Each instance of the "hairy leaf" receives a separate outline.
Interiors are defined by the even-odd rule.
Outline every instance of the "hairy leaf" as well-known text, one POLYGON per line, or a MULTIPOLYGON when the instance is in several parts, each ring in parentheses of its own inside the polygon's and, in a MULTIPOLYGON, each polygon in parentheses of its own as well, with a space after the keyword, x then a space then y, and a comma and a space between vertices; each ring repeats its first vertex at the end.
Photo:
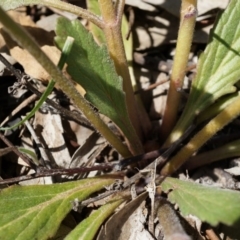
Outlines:
POLYGON ((114 179, 108 178, 92 178, 78 181, 59 184, 30 186, 18 186, 10 187, 1 191, 0 196, 0 239, 9 240, 16 239, 14 240, 29 239, 48 239, 55 234, 61 222, 67 214, 72 208, 72 202, 77 199, 80 202, 86 198, 91 194, 114 182, 114 179))
POLYGON ((68 65, 67 69, 73 80, 80 84, 86 91, 86 99, 99 109, 100 112, 110 118, 113 122, 117 124, 127 137, 131 139, 130 135, 134 134, 134 130, 130 122, 126 106, 125 97, 122 87, 122 79, 117 74, 113 62, 108 53, 106 46, 98 46, 91 35, 82 25, 78 20, 70 21, 64 18, 59 18, 58 21, 56 31, 57 36, 55 40, 59 48, 62 48, 67 36, 72 36, 75 40, 71 53, 67 60, 68 65))
POLYGON ((191 214, 197 216, 200 220, 205 221, 215 226, 219 223, 223 223, 228 225, 232 225, 237 222, 240 218, 240 193, 237 191, 222 189, 214 187, 206 186, 187 181, 184 181, 172 178, 167 178, 162 184, 163 191, 168 192, 169 190, 173 190, 168 194, 169 198, 172 203, 177 203, 182 213, 185 215, 191 214))
MULTIPOLYGON (((214 28, 211 32, 209 42, 205 50, 201 55, 198 64, 196 77, 193 82, 189 98, 183 113, 174 131, 175 132, 181 131, 180 136, 191 123, 195 116, 212 104, 215 100, 224 95, 235 91, 235 87, 233 85, 239 80, 240 74, 240 69, 239 65, 240 59, 240 26, 239 22, 240 8, 240 1, 236 0, 231 0, 231 1, 227 8, 217 19, 214 28)), ((179 134, 178 136, 174 138, 179 138, 179 134)))

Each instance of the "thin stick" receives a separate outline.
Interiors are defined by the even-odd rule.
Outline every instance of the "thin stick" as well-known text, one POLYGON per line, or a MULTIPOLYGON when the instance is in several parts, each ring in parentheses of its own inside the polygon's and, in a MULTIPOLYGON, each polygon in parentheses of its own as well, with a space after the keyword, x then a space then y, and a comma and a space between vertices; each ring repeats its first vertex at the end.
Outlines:
POLYGON ((15 147, 1 132, 0 135, 0 139, 2 139, 2 140, 7 146, 11 147, 13 152, 19 157, 29 166, 34 169, 36 169, 36 165, 33 164, 30 158, 25 155, 18 150, 17 147, 15 147))
POLYGON ((15 115, 19 112, 24 108, 37 99, 39 97, 35 94, 32 95, 26 99, 13 110, 4 120, 0 125, 1 128, 6 122, 7 122, 15 115))
MULTIPOLYGON (((97 166, 66 169, 44 169, 40 172, 31 175, 8 179, 4 180, 5 181, 0 181, 0 185, 3 184, 8 184, 31 179, 40 177, 60 175, 69 175, 77 173, 83 173, 98 170, 121 170, 121 168, 125 167, 138 161, 151 159, 157 157, 157 159, 152 163, 148 165, 145 169, 155 169, 155 166, 163 165, 167 160, 172 153, 185 138, 189 136, 189 135, 193 129, 193 126, 186 131, 186 133, 167 150, 163 154, 159 156, 159 155, 163 150, 159 150, 151 152, 141 155, 130 158, 125 159, 120 162, 120 164, 104 164, 97 166)), ((129 179, 124 182, 123 189, 129 186, 139 179, 143 175, 140 173, 136 173, 133 177, 129 179)), ((165 177, 161 177, 156 180, 160 184, 164 180, 166 176, 165 177)), ((118 174, 121 175, 121 172, 118 174)))
POLYGON ((0 148, 0 157, 1 157, 13 151, 13 147, 8 147, 4 148, 0 148))
POLYGON ((150 85, 149 84, 148 88, 144 89, 140 89, 134 92, 134 94, 138 94, 142 92, 146 92, 154 89, 158 86, 163 84, 169 81, 169 79, 165 79, 161 81, 150 85))
POLYGON ((12 65, 1 53, 0 55, 0 61, 14 74, 19 81, 22 79, 23 75, 21 72, 14 67, 12 65))
POLYGON ((128 27, 128 31, 125 37, 126 39, 127 40, 128 40, 132 31, 132 28, 134 23, 135 17, 134 12, 132 8, 133 7, 129 7, 127 11, 129 12, 129 16, 128 27))
MULTIPOLYGON (((34 174, 23 176, 7 179, 0 181, 0 185, 6 184, 10 184, 22 181, 33 179, 41 177, 51 176, 62 175, 72 175, 77 173, 81 173, 94 171, 98 171, 102 170, 103 171, 107 170, 111 170, 112 166, 107 164, 103 164, 105 165, 101 165, 90 167, 75 168, 69 169, 54 169, 48 170, 50 169, 44 169, 41 171, 34 174)), ((123 177, 121 173, 120 173, 116 175, 116 178, 121 178, 123 177)))
POLYGON ((110 190, 108 191, 103 193, 95 197, 87 199, 87 200, 81 202, 81 206, 83 207, 95 202, 107 197, 119 191, 120 190, 110 190))
MULTIPOLYGON (((95 129, 94 128, 89 121, 85 118, 78 112, 77 111, 75 112, 70 111, 62 107, 58 104, 51 100, 51 99, 48 98, 44 101, 48 104, 53 107, 60 112, 58 113, 60 114, 70 119, 71 119, 80 124, 91 129, 95 129)), ((26 82, 26 85, 29 90, 40 97, 42 96, 42 93, 37 90, 30 82, 26 82)))

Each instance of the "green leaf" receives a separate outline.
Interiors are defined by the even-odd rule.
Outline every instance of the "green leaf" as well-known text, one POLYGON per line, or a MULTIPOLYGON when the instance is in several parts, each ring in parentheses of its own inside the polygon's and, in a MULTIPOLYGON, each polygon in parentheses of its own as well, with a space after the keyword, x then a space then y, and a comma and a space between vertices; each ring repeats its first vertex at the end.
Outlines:
POLYGON ((9 240, 15 239, 16 240, 24 240, 37 239, 44 240, 54 236, 61 222, 72 208, 72 202, 76 199, 80 202, 85 199, 91 194, 114 182, 114 179, 101 177, 103 178, 95 178, 59 184, 30 186, 18 186, 10 187, 1 191, 0 196, 0 239, 9 240))
POLYGON ((103 223, 115 210, 124 200, 125 199, 117 199, 119 200, 112 201, 107 203, 101 207, 93 213, 87 218, 82 221, 65 239, 66 240, 79 239, 85 239, 89 240, 93 239, 97 232, 99 228, 103 223))
POLYGON ((167 192, 172 189, 172 191, 167 195, 172 203, 177 203, 182 213, 185 215, 191 214, 197 216, 200 220, 205 221, 215 226, 219 223, 223 223, 228 225, 232 225, 239 220, 240 216, 240 193, 236 191, 229 190, 217 188, 215 187, 205 186, 195 183, 187 181, 184 181, 172 178, 167 178, 161 185, 163 191, 167 192))
MULTIPOLYGON (((181 131, 180 136, 185 129, 189 126, 195 117, 197 115, 207 107, 212 104, 215 100, 224 95, 235 91, 235 87, 233 85, 239 80, 240 74, 240 69, 239 65, 240 59, 240 26, 239 22, 240 8, 240 1, 236 0, 232 0, 224 12, 217 19, 213 30, 210 35, 209 43, 204 51, 201 55, 198 63, 196 76, 193 82, 189 98, 183 113, 173 132, 181 131)), ((179 136, 176 136, 172 141, 176 140, 179 136)))
POLYGON ((35 164, 38 166, 39 166, 39 161, 37 156, 35 152, 30 150, 26 148, 20 147, 18 147, 18 150, 23 153, 24 153, 30 157, 34 163, 35 164))
POLYGON ((119 126, 127 138, 134 139, 130 137, 134 134, 134 130, 128 116, 125 99, 125 94, 122 88, 122 79, 117 74, 115 70, 114 64, 109 55, 106 46, 98 46, 95 42, 92 36, 82 25, 78 20, 70 21, 64 18, 59 18, 58 21, 56 31, 57 36, 55 39, 57 45, 61 49, 67 36, 72 36, 75 40, 71 53, 67 60, 68 65, 67 69, 73 80, 80 84, 86 91, 86 99, 99 109, 100 112, 110 118, 115 124, 119 126))

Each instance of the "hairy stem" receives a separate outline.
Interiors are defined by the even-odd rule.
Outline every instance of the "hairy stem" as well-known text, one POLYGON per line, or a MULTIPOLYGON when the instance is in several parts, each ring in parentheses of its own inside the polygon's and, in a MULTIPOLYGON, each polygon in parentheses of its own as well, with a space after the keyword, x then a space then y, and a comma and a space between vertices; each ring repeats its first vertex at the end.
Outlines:
POLYGON ((190 51, 193 35, 194 29, 197 13, 197 0, 182 0, 181 14, 180 25, 178 35, 177 43, 172 72, 170 79, 170 85, 165 111, 163 118, 163 122, 161 128, 161 138, 166 139, 173 128, 176 122, 179 105, 181 98, 181 93, 178 91, 182 89, 183 82, 185 75, 185 70, 187 66, 189 53, 190 51))
POLYGON ((39 47, 37 43, 33 39, 22 27, 17 24, 0 8, 0 21, 6 29, 9 34, 24 48, 29 51, 29 52, 42 66, 49 74, 61 87, 65 94, 71 98, 73 102, 84 114, 92 123, 94 127, 98 130, 121 155, 126 157, 131 155, 129 151, 125 145, 120 141, 100 118, 90 105, 79 93, 74 86, 62 73, 46 55, 39 47))
POLYGON ((124 2, 123 0, 119 1, 116 1, 116 6, 114 6, 112 0, 98 0, 102 16, 104 22, 104 26, 103 30, 105 35, 108 49, 110 55, 114 62, 116 70, 119 76, 121 76, 123 80, 123 89, 126 95, 126 100, 127 108, 132 124, 136 131, 137 135, 135 135, 130 142, 136 146, 134 151, 139 155, 143 150, 141 144, 138 137, 141 137, 141 128, 139 122, 135 99, 132 85, 126 56, 121 32, 121 21, 123 12, 124 2))

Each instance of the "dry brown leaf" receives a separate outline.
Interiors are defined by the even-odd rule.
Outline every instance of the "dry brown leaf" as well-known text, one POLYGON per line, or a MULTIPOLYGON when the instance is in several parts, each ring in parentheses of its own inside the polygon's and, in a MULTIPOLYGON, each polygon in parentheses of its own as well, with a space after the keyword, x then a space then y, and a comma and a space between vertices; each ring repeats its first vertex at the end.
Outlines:
MULTIPOLYGON (((46 82, 50 77, 49 75, 42 67, 26 50, 19 47, 20 46, 16 46, 10 49, 10 51, 11 55, 23 66, 26 73, 32 77, 40 80, 44 82, 46 82)), ((43 46, 41 48, 52 61, 56 64, 57 64, 60 57, 60 52, 56 47, 52 46, 43 46)))
POLYGON ((147 197, 147 193, 143 193, 135 199, 126 205, 109 219, 106 224, 101 230, 97 239, 100 240, 113 240, 111 239, 120 240, 126 239, 133 240, 137 239, 140 240, 152 240, 154 239, 150 233, 146 230, 145 223, 147 215, 143 213, 146 212, 145 203, 144 199, 147 197))
MULTIPOLYGON (((89 135, 85 138, 84 139, 84 135, 79 135, 83 137, 82 141, 82 144, 75 152, 72 157, 71 164, 68 168, 72 168, 86 166, 91 166, 94 162, 94 160, 101 152, 106 146, 106 140, 96 132, 93 132, 90 136, 88 132, 87 135, 89 135)), ((86 131, 87 130, 82 127, 80 128, 84 131, 86 131)))
MULTIPOLYGON (((41 48, 54 63, 57 64, 60 57, 60 52, 53 44, 53 40, 54 34, 40 28, 32 21, 30 17, 25 15, 25 13, 17 11, 10 11, 9 13, 12 18, 21 25, 25 27, 25 28, 30 34, 38 43, 41 47, 41 48)), ((12 57, 18 61, 23 67, 26 73, 32 77, 36 78, 45 82, 50 78, 49 74, 45 71, 37 61, 25 50, 18 46, 16 42, 12 40, 10 36, 5 32, 1 28, 1 33, 5 40, 10 51, 12 57)))
POLYGON ((65 140, 63 136, 64 131, 62 126, 61 119, 60 115, 49 113, 51 112, 46 112, 45 114, 40 112, 35 113, 34 127, 36 130, 38 136, 42 136, 43 140, 43 141, 47 147, 46 152, 50 154, 49 157, 49 161, 54 160, 51 164, 54 167, 61 167, 66 168, 69 166, 71 159, 70 154, 66 145, 65 140))

